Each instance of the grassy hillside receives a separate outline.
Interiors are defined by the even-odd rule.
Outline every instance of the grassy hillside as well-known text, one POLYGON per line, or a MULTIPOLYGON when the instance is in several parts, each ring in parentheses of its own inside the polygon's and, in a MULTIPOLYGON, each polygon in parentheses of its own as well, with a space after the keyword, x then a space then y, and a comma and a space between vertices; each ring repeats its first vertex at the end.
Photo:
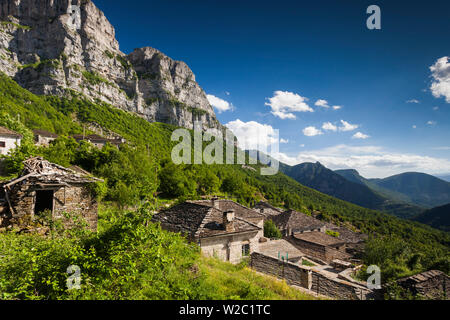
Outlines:
MULTIPOLYGON (((258 171, 243 168, 239 165, 174 165, 169 159, 174 142, 169 141, 174 127, 158 123, 149 123, 133 114, 116 109, 109 105, 98 102, 89 102, 73 92, 68 92, 65 99, 54 97, 39 97, 28 92, 4 75, 0 75, 0 113, 10 118, 7 123, 25 124, 29 129, 40 128, 64 135, 82 132, 84 126, 94 124, 125 137, 131 144, 118 149, 108 146, 99 151, 85 143, 78 144, 72 139, 61 137, 49 148, 35 148, 26 144, 6 159, 9 170, 8 174, 17 174, 20 170, 20 160, 30 155, 41 155, 54 162, 64 165, 78 165, 105 180, 105 184, 96 187, 99 197, 123 207, 134 208, 147 201, 153 201, 157 198, 171 200, 195 199, 207 194, 222 194, 248 205, 265 198, 274 205, 309 212, 319 209, 322 219, 340 224, 351 224, 354 228, 383 239, 388 243, 394 238, 401 240, 405 259, 397 263, 406 265, 394 275, 399 276, 413 272, 439 267, 443 271, 450 272, 449 248, 450 235, 416 222, 405 221, 386 214, 364 208, 326 195, 302 185, 282 173, 272 176, 261 176, 258 171), (419 255, 420 264, 407 265, 408 259, 419 255)), ((107 218, 106 224, 113 223, 107 218)))
POLYGON ((202 257, 197 246, 186 242, 180 235, 164 231, 158 225, 150 223, 151 216, 148 207, 135 212, 125 212, 114 209, 115 215, 111 218, 111 212, 100 212, 109 215, 109 221, 114 220, 108 226, 102 225, 102 230, 97 234, 85 231, 80 224, 70 230, 54 227, 51 238, 29 235, 20 235, 12 233, 0 233, 0 300, 64 300, 68 299, 87 300, 167 300, 176 299, 217 300, 238 299, 253 300, 280 299, 311 300, 315 298, 290 287, 284 282, 268 276, 261 275, 249 269, 243 264, 236 266, 216 260, 202 257), (68 266, 79 266, 81 279, 79 290, 67 290, 68 266))

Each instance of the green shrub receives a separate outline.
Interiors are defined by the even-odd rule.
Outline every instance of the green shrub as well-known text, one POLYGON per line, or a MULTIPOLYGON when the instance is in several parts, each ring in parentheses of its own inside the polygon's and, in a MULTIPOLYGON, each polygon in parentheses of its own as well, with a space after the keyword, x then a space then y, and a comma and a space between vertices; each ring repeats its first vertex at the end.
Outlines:
POLYGON ((264 235, 266 238, 275 239, 280 239, 282 238, 282 234, 281 231, 280 231, 272 220, 266 220, 264 223, 264 235))

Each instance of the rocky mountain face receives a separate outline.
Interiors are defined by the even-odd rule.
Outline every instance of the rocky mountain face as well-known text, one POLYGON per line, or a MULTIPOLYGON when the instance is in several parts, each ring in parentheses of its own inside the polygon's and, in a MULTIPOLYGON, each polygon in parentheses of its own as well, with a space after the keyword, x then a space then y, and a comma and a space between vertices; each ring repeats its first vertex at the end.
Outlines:
POLYGON ((66 96, 73 90, 83 94, 90 99, 103 101, 123 110, 134 112, 151 122, 158 121, 192 129, 194 121, 202 121, 204 129, 220 130, 222 128, 202 88, 196 83, 194 74, 185 63, 173 60, 157 50, 149 47, 136 50, 127 56, 120 51, 114 28, 100 10, 89 0, 0 0, 0 70, 10 76, 23 87, 36 94, 66 96))

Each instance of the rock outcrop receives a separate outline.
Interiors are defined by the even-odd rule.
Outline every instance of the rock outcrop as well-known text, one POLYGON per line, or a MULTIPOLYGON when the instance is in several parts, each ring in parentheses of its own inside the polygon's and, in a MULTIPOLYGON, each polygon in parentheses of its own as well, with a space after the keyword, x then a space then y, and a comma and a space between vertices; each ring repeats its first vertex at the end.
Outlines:
POLYGON ((151 122, 158 121, 192 129, 194 121, 202 121, 204 128, 222 129, 204 92, 196 82, 194 74, 185 63, 173 60, 157 50, 149 47, 136 50, 127 56, 120 51, 114 28, 100 10, 89 0, 0 0, 0 70, 10 76, 23 87, 36 94, 65 96, 71 90, 82 93, 90 99, 103 101, 123 110, 134 112, 151 122))

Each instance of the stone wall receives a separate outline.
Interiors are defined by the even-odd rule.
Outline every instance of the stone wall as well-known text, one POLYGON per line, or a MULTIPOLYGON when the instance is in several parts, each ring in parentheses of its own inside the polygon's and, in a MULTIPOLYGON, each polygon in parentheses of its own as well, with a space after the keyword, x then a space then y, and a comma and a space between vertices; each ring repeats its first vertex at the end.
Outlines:
POLYGON ((289 262, 282 262, 275 258, 256 252, 251 255, 251 266, 254 270, 283 279, 290 285, 296 285, 310 290, 318 294, 341 300, 356 300, 379 299, 380 297, 374 292, 360 285, 336 278, 331 278, 311 268, 302 266, 289 262))
MULTIPOLYGON (((85 185, 73 185, 66 187, 55 188, 53 196, 53 219, 62 219, 65 225, 69 225, 72 223, 63 218, 63 213, 67 213, 81 215, 88 225, 91 230, 96 231, 98 218, 98 206, 97 202, 85 185)), ((12 190, 8 192, 9 198, 13 211, 5 220, 4 218, 2 227, 9 227, 9 226, 22 228, 31 226, 35 220, 36 191, 39 190, 34 183, 19 183, 12 188, 12 190)))
POLYGON ((200 244, 202 252, 205 256, 212 257, 216 257, 223 261, 228 261, 232 263, 237 263, 241 262, 243 258, 242 251, 242 246, 246 244, 250 244, 250 253, 258 250, 259 242, 258 232, 251 232, 253 233, 243 234, 226 235, 214 237, 200 239, 200 244))

